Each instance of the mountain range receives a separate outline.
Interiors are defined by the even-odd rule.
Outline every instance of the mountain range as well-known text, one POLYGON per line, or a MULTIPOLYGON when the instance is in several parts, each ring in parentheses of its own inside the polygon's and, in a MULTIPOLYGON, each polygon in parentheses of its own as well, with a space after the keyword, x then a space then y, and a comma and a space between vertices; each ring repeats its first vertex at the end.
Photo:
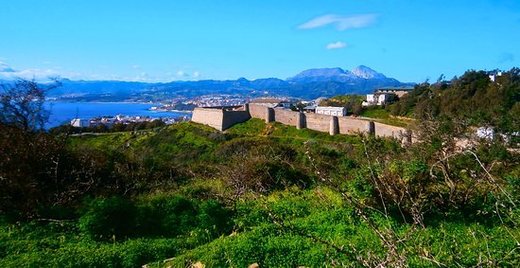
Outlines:
POLYGON ((369 67, 361 65, 350 71, 339 68, 323 68, 309 69, 285 80, 276 78, 265 78, 253 80, 242 78, 235 80, 211 80, 189 81, 176 81, 165 83, 156 83, 113 81, 74 81, 66 79, 61 80, 62 86, 49 92, 49 96, 61 100, 90 101, 157 101, 179 97, 192 97, 211 94, 230 94, 256 97, 261 96, 285 96, 308 99, 320 97, 328 97, 343 94, 365 94, 379 87, 395 86, 396 87, 413 85, 413 83, 404 83, 392 78, 387 77, 383 74, 375 71, 369 67))

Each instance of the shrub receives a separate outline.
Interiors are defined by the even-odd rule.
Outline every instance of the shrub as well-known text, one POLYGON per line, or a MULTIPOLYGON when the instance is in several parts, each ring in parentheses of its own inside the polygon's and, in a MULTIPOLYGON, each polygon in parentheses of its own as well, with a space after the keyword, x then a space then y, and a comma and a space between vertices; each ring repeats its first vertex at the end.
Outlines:
POLYGON ((136 225, 136 207, 129 201, 119 197, 113 197, 105 199, 96 199, 89 204, 87 212, 79 219, 79 226, 82 231, 97 240, 101 240, 118 239, 127 237, 131 234, 136 225))
POLYGON ((209 232, 213 236, 214 236, 231 231, 232 226, 231 222, 232 216, 232 211, 226 208, 220 203, 214 200, 208 200, 201 203, 198 218, 198 227, 209 232))
POLYGON ((164 233, 172 235, 188 232, 196 224, 195 219, 197 213, 196 208, 193 203, 189 200, 183 197, 176 197, 166 200, 161 200, 152 204, 155 208, 157 212, 164 214, 161 221, 161 227, 164 233))

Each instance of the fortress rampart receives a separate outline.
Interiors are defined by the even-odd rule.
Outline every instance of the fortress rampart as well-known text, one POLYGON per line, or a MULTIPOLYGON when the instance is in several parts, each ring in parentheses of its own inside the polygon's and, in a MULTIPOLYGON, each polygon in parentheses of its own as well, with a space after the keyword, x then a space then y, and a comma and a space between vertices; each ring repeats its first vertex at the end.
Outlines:
POLYGON ((210 126, 221 131, 227 129, 235 124, 243 122, 253 118, 261 119, 268 123, 271 122, 279 122, 283 124, 297 127, 299 129, 306 128, 322 132, 328 132, 332 135, 341 134, 354 134, 358 133, 372 135, 379 137, 392 137, 407 143, 412 141, 411 132, 405 128, 388 125, 381 123, 368 120, 349 117, 340 117, 328 115, 309 113, 304 113, 278 108, 270 108, 266 106, 257 104, 247 104, 240 107, 195 108, 192 118, 192 121, 210 126))
POLYGON ((222 131, 236 124, 249 120, 251 117, 249 113, 246 108, 238 109, 228 109, 224 107, 213 107, 209 108, 195 108, 192 115, 192 121, 203 124, 207 125, 216 129, 222 131))

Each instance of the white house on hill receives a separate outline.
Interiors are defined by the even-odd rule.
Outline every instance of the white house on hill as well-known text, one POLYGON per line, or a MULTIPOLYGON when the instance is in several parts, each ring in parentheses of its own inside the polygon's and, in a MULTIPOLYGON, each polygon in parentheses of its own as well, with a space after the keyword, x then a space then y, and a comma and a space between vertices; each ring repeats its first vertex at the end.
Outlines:
POLYGON ((387 87, 385 88, 380 88, 375 90, 373 94, 366 94, 366 101, 362 102, 362 106, 368 106, 383 105, 394 102, 399 98, 407 94, 414 88, 410 87, 387 87))
POLYGON ((315 109, 315 113, 318 114, 330 115, 337 116, 345 116, 347 115, 347 111, 345 107, 341 107, 323 106, 316 106, 315 109))

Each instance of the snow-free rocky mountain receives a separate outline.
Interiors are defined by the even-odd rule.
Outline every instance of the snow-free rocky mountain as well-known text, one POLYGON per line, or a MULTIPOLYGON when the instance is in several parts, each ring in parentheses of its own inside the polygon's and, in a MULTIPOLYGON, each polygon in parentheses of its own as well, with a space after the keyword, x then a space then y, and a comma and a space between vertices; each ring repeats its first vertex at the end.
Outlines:
POLYGON ((381 73, 379 73, 368 67, 363 65, 360 65, 352 70, 351 73, 353 74, 357 77, 365 79, 388 79, 386 76, 381 73))
POLYGON ((321 68, 305 70, 294 76, 284 80, 276 78, 268 78, 252 80, 241 78, 234 80, 177 81, 166 83, 151 83, 116 81, 80 81, 62 80, 63 86, 50 92, 50 96, 60 99, 83 101, 126 101, 130 100, 151 101, 183 96, 188 97, 210 94, 235 94, 252 96, 275 95, 286 96, 310 99, 322 96, 327 97, 343 94, 366 94, 379 87, 398 86, 410 86, 412 83, 403 83, 393 78, 389 78, 382 74, 362 65, 350 71, 339 68, 321 68))
POLYGON ((384 75, 375 71, 368 67, 362 65, 353 69, 352 71, 344 70, 340 68, 326 68, 312 69, 306 70, 300 73, 295 76, 288 79, 288 81, 298 82, 302 83, 309 82, 320 82, 335 81, 348 83, 349 82, 359 82, 363 80, 383 80, 389 83, 394 83, 399 81, 391 78, 388 78, 384 75))

